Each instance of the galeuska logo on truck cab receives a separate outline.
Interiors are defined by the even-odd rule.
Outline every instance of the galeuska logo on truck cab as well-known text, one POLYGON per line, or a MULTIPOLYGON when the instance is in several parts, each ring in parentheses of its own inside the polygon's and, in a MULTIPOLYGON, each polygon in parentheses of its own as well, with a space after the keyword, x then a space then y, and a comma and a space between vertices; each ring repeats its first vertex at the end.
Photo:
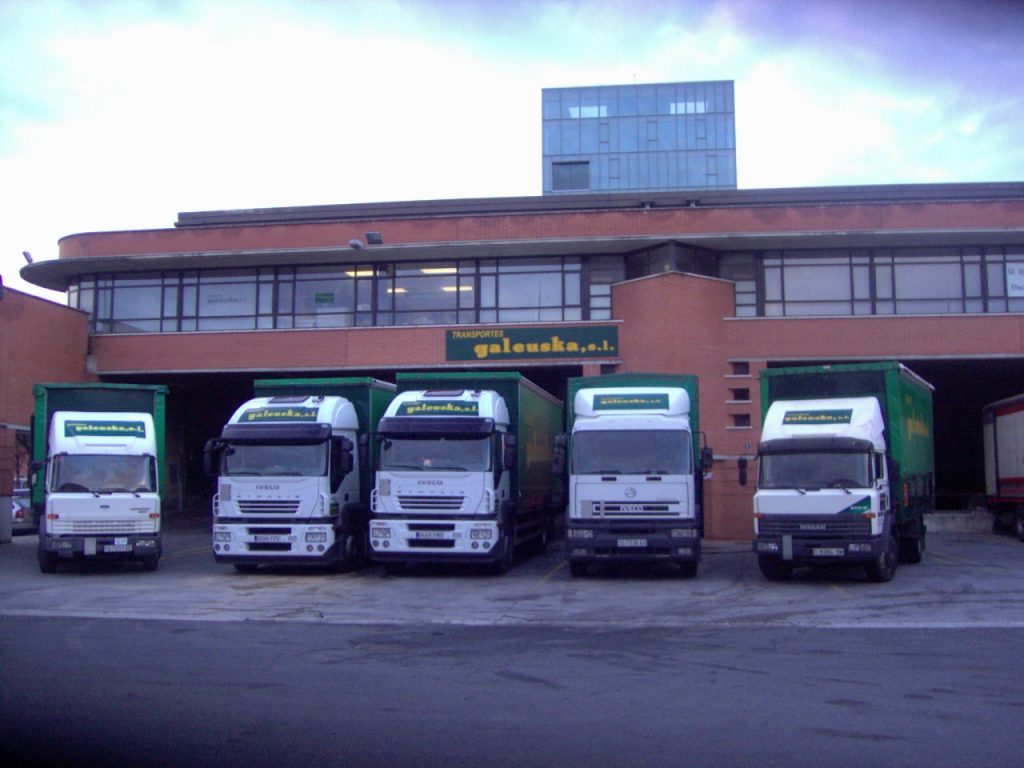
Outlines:
POLYGON ((241 417, 240 422, 269 421, 316 421, 319 413, 318 408, 288 407, 265 407, 246 410, 241 417))
POLYGON ((65 421, 64 433, 65 437, 92 436, 101 436, 124 437, 144 438, 146 434, 144 422, 128 421, 69 421, 65 421))
POLYGON ((654 409, 663 410, 669 408, 669 396, 665 394, 623 394, 613 395, 601 394, 595 395, 593 406, 595 410, 649 410, 654 409))
POLYGON ((397 415, 408 416, 443 415, 466 416, 475 416, 479 415, 478 403, 465 401, 446 400, 442 401, 423 401, 402 403, 399 407, 397 415))
POLYGON ((817 410, 787 411, 783 418, 783 424, 790 425, 817 425, 840 424, 849 424, 852 419, 852 409, 842 409, 840 410, 817 410))

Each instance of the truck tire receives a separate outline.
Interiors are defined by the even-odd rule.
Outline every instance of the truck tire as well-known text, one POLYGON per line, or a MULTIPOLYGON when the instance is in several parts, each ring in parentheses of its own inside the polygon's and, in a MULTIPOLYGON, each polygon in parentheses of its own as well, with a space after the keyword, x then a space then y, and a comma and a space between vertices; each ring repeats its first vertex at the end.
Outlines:
POLYGON ((502 533, 501 546, 501 551, 498 557, 494 562, 493 569, 496 575, 504 575, 510 570, 514 562, 515 556, 514 534, 510 531, 506 531, 502 533))
POLYGON ((543 519, 539 533, 534 545, 535 553, 539 555, 544 554, 548 548, 550 536, 550 523, 547 519, 543 519))
POLYGON ((692 561, 682 561, 677 563, 678 571, 680 577, 688 579, 696 578, 698 571, 698 562, 692 561))
POLYGON ((576 562, 570 561, 570 573, 571 577, 576 578, 587 577, 589 570, 587 563, 583 562, 576 562))
POLYGON ((240 573, 250 574, 255 573, 258 569, 258 565, 250 563, 235 563, 234 566, 235 570, 240 573))
POLYGON ((151 572, 158 570, 159 564, 159 556, 153 556, 142 559, 141 564, 144 571, 151 572))
POLYGON ((900 558, 901 562, 912 564, 918 564, 922 561, 925 548, 925 535, 923 532, 920 536, 906 537, 900 539, 900 558))
POLYGON ((56 553, 44 550, 40 544, 37 552, 40 571, 46 574, 51 574, 56 573, 59 559, 56 553))
POLYGON ((898 552, 899 544, 895 530, 890 533, 887 545, 877 558, 866 566, 866 572, 869 580, 878 583, 890 582, 895 575, 899 563, 898 552))
POLYGON ((793 567, 792 563, 781 560, 775 557, 763 556, 758 556, 758 566, 763 576, 770 581, 787 581, 791 576, 793 571, 793 567))

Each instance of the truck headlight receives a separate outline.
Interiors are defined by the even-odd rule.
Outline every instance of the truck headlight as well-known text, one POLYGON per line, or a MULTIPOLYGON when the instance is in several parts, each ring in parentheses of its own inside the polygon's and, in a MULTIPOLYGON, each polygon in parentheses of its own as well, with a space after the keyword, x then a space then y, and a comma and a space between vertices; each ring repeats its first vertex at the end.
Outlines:
POLYGON ((371 538, 379 539, 383 539, 390 538, 391 532, 390 528, 386 527, 372 527, 370 533, 371 538))
POLYGON ((232 537, 230 532, 213 531, 213 542, 230 542, 232 537))
POLYGON ((475 528, 470 530, 470 538, 474 540, 488 540, 492 538, 492 530, 489 528, 481 528, 477 529, 475 528))
POLYGON ((870 553, 872 548, 870 543, 850 543, 848 546, 849 553, 850 552, 870 553))
POLYGON ((324 531, 310 531, 305 533, 305 542, 310 543, 327 543, 327 533, 324 531))
POLYGON ((778 552, 780 548, 778 542, 770 541, 759 541, 757 544, 758 551, 765 552, 778 552))
POLYGON ((585 539, 590 539, 594 537, 594 531, 590 529, 569 528, 567 532, 568 538, 585 539))
POLYGON ((697 530, 690 528, 673 528, 670 532, 671 538, 687 538, 689 539, 696 538, 697 530))

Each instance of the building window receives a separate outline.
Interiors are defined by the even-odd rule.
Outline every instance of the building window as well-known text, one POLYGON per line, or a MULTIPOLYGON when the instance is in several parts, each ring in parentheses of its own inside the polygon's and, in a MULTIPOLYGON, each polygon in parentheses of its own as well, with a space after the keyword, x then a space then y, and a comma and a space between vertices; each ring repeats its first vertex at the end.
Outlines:
POLYGON ((730 375, 735 376, 743 376, 745 377, 750 376, 750 366, 749 361, 731 361, 730 366, 731 370, 730 375))
MULTIPOLYGON (((583 260, 578 257, 542 257, 527 259, 446 261, 275 267, 256 270, 216 270, 90 277, 69 288, 69 304, 90 313, 94 333, 120 333, 387 326, 506 322, 575 321, 588 319, 583 293, 589 289, 583 275, 583 260)), ((609 272, 606 258, 587 280, 597 281, 597 293, 607 298, 593 302, 599 318, 605 319, 610 311, 610 282, 621 270, 622 258, 611 260, 619 264, 618 272, 609 272)))
POLYGON ((586 190, 590 189, 590 161, 574 161, 572 162, 553 162, 552 167, 552 186, 554 191, 586 190))

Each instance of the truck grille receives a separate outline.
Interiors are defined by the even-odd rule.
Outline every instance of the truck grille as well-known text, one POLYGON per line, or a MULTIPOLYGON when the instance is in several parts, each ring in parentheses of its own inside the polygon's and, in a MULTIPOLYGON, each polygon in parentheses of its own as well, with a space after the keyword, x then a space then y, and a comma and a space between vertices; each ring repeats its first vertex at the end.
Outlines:
POLYGON ((291 500, 287 499, 259 500, 254 499, 238 500, 237 504, 241 514, 277 514, 294 515, 299 512, 300 502, 298 499, 291 500))
POLYGON ((871 536, 871 519, 859 516, 791 516, 772 516, 758 520, 758 531, 761 536, 775 536, 790 535, 803 539, 867 538, 871 536))
POLYGON ((56 521, 51 528, 52 533, 62 535, 108 535, 121 534, 152 533, 157 530, 156 521, 147 519, 146 520, 130 521, 119 520, 115 521, 56 521))
POLYGON ((432 496, 410 495, 401 495, 397 497, 399 509, 403 511, 446 512, 456 512, 461 510, 464 500, 464 496, 432 496))
POLYGON ((635 519, 646 517, 663 518, 669 516, 676 517, 681 515, 681 502, 673 501, 660 501, 656 502, 594 502, 592 516, 599 518, 606 518, 617 517, 635 519))

